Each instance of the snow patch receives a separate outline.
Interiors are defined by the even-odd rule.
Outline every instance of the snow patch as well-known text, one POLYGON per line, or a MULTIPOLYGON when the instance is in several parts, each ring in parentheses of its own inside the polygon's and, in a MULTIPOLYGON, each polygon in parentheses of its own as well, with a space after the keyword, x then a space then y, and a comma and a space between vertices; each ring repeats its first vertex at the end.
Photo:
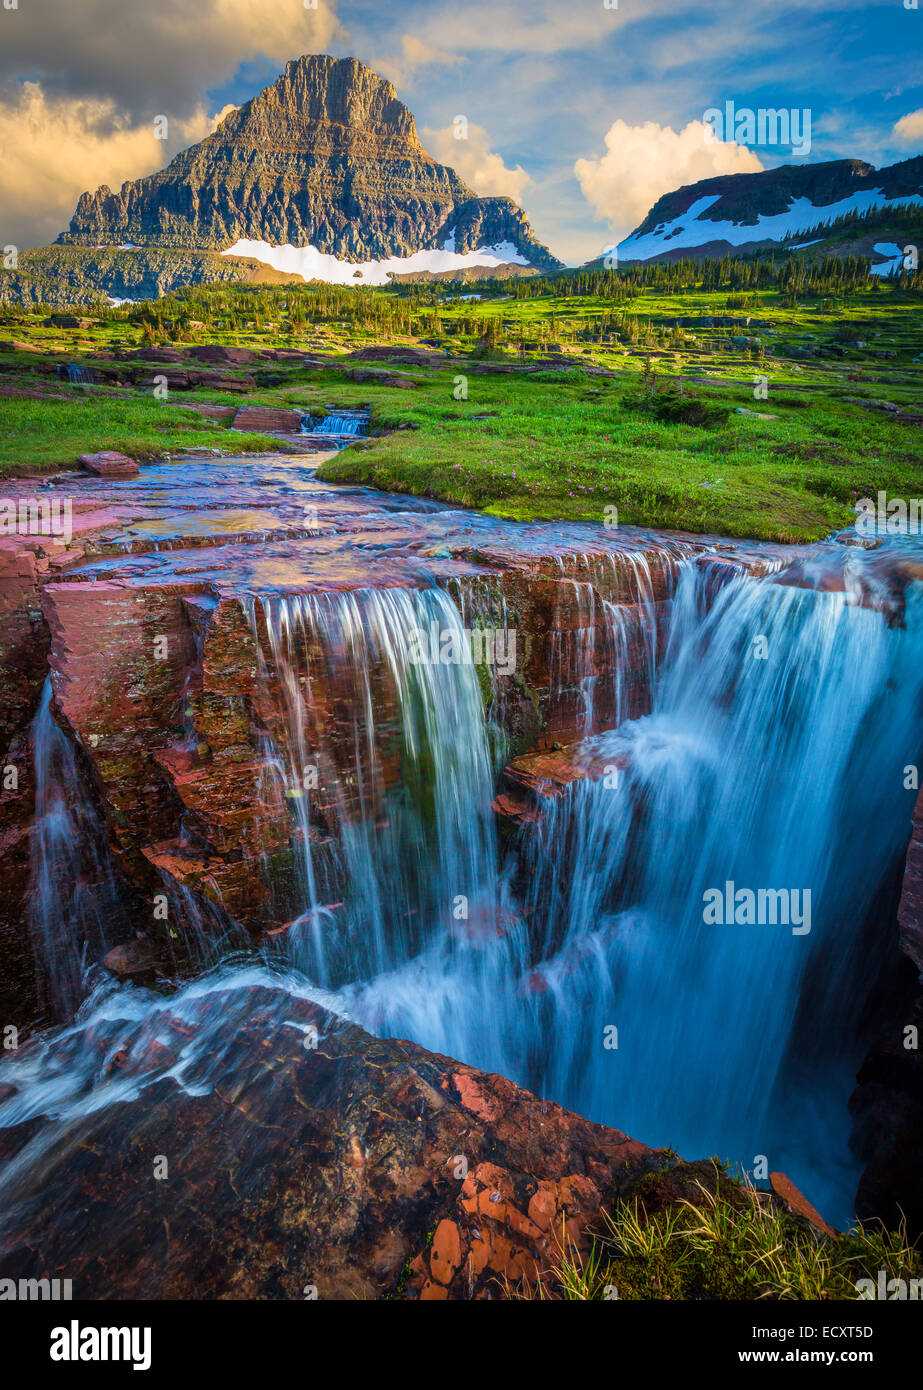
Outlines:
MULTIPOLYGON (((258 260, 280 271, 297 274, 306 281, 315 280, 344 285, 386 285, 391 275, 422 271, 436 272, 482 266, 494 267, 510 263, 525 266, 531 264, 510 241, 461 254, 446 248, 439 250, 421 250, 405 258, 393 257, 361 263, 346 262, 313 247, 273 246, 263 241, 241 239, 220 254, 227 256, 240 256, 258 260)), ((449 239, 454 247, 455 234, 453 230, 449 239)))
POLYGON ((887 200, 880 188, 855 193, 833 204, 819 207, 806 198, 794 199, 785 213, 769 216, 760 216, 755 224, 699 220, 705 211, 718 201, 719 195, 701 198, 671 223, 662 224, 654 231, 628 238, 618 245, 618 260, 646 260, 665 251, 692 248, 714 241, 724 241, 734 246, 767 240, 780 241, 825 221, 832 220, 851 212, 863 213, 877 204, 882 204, 886 210, 907 205, 923 205, 923 194, 914 194, 887 200))

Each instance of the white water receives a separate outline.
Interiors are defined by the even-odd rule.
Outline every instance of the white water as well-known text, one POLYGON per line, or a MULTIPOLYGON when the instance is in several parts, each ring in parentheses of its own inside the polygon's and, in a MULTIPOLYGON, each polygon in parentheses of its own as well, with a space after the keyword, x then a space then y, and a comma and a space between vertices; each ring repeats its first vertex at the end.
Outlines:
POLYGON ((478 680, 471 665, 414 663, 410 635, 436 628, 464 637, 459 611, 443 591, 392 589, 254 599, 249 613, 257 635, 267 634, 261 677, 278 700, 285 721, 270 751, 271 763, 293 809, 303 853, 305 912, 289 933, 293 960, 321 983, 379 974, 408 958, 441 928, 452 934, 461 897, 486 932, 495 924, 499 900, 496 838, 491 809, 493 775, 478 680), (339 846, 318 855, 311 820, 313 771, 339 846), (345 902, 331 912, 327 883, 331 877, 347 884, 345 902))
POLYGON ((691 566, 681 576, 670 647, 656 686, 653 713, 587 745, 591 751, 628 754, 632 767, 615 788, 587 780, 554 804, 538 838, 520 849, 525 910, 502 932, 470 936, 462 950, 453 934, 434 923, 425 951, 377 977, 343 988, 343 1006, 366 1026, 502 1072, 594 1118, 692 1156, 713 1152, 751 1169, 758 1154, 789 1173, 835 1219, 846 1221, 857 1175, 848 1156, 846 1102, 862 1050, 857 1021, 879 959, 897 943, 865 933, 865 920, 887 871, 898 869, 914 795, 903 790, 903 769, 918 758, 923 676, 919 655, 921 601, 913 595, 906 631, 888 629, 880 614, 848 603, 846 597, 744 578, 731 583, 704 614, 705 579, 691 566), (810 890, 812 930, 799 936, 783 925, 705 925, 702 894, 731 880, 739 887, 810 890), (767 661, 751 655, 758 636, 768 639, 767 661), (618 1049, 603 1046, 609 1025, 618 1028, 618 1049))
POLYGON ((125 933, 122 896, 112 871, 104 836, 79 768, 74 746, 59 726, 52 713, 52 689, 50 677, 45 682, 32 728, 35 781, 35 826, 31 844, 30 899, 30 926, 39 972, 40 995, 59 1018, 70 1018, 87 991, 87 966, 125 933))

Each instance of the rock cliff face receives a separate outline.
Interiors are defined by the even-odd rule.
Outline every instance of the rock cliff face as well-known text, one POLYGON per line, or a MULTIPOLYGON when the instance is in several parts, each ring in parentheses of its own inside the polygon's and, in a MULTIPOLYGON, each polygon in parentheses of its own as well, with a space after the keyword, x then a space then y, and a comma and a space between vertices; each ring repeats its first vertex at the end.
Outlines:
POLYGON ((392 85, 356 59, 313 55, 292 61, 275 84, 225 118, 214 134, 177 156, 166 169, 112 191, 106 185, 81 197, 69 230, 58 240, 78 244, 123 243, 221 250, 241 239, 263 240, 275 245, 311 246, 345 260, 358 262, 440 247, 455 233, 454 250, 464 252, 488 244, 511 242, 532 264, 544 269, 560 264, 536 241, 520 209, 508 198, 478 198, 452 169, 433 161, 420 144, 411 112, 398 99, 392 85))

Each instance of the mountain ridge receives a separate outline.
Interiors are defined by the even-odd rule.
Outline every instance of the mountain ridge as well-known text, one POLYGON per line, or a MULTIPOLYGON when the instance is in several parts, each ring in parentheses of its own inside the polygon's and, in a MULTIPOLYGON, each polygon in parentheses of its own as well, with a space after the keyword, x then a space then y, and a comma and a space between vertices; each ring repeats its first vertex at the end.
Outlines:
POLYGON ((682 255, 694 257, 745 254, 762 245, 780 244, 788 237, 851 212, 863 212, 881 203, 884 212, 910 202, 923 204, 923 156, 916 156, 879 169, 858 158, 799 165, 785 165, 759 172, 714 176, 679 188, 659 198, 633 232, 618 245, 619 262, 643 261, 682 255))
POLYGON ((347 262, 369 261, 442 247, 448 240, 460 255, 488 244, 509 243, 538 269, 552 269, 562 264, 535 237, 522 210, 509 198, 479 198, 449 166, 439 164, 420 144, 413 115, 399 99, 392 84, 357 59, 306 54, 289 62, 277 81, 225 117, 213 134, 178 154, 165 168, 141 179, 126 181, 117 193, 105 185, 81 196, 68 230, 56 240, 61 245, 127 244, 224 251, 242 239, 313 248, 347 262))

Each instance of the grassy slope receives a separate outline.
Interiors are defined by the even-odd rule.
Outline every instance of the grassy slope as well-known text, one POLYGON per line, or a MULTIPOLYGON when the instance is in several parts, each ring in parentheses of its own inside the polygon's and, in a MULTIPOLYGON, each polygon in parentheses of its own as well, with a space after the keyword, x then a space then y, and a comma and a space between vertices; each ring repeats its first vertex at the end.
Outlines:
MULTIPOLYGON (((778 417, 768 420, 734 413, 718 428, 666 424, 648 414, 653 402, 636 385, 591 378, 554 383, 511 377, 469 376, 467 402, 452 400, 453 375, 443 373, 414 392, 375 390, 377 423, 418 425, 365 445, 352 446, 322 468, 322 477, 427 495, 513 518, 564 518, 603 521, 606 506, 617 506, 619 522, 789 541, 815 539, 850 522, 855 500, 884 488, 896 496, 917 495, 923 483, 918 428, 828 398, 778 393, 767 402, 754 402, 751 386, 697 388, 700 399, 724 401, 778 417)), ((374 392, 367 387, 337 390, 338 399, 369 399, 374 392)))
MULTIPOLYGON (((350 448, 323 468, 323 477, 427 495, 513 517, 604 519, 606 506, 616 506, 620 522, 786 540, 814 539, 850 521, 855 499, 885 489, 893 496, 919 496, 923 488, 920 427, 852 403, 846 396, 888 400, 920 410, 922 306, 885 288, 852 296, 845 307, 830 300, 791 310, 769 291, 745 312, 774 326, 759 336, 776 353, 760 361, 727 337, 757 330, 701 327, 677 344, 665 326, 679 315, 738 314, 724 293, 642 294, 626 305, 575 296, 518 301, 505 297, 436 306, 441 337, 468 354, 486 318, 499 318, 508 341, 540 334, 564 342, 577 370, 533 375, 479 375, 466 364, 434 371, 410 370, 415 389, 349 381, 341 368, 319 372, 271 363, 272 381, 244 398, 203 390, 173 394, 170 404, 128 387, 89 395, 56 381, 51 389, 74 402, 0 400, 0 472, 59 466, 87 450, 111 446, 147 458, 194 443, 230 451, 274 446, 268 440, 238 435, 174 407, 173 402, 203 400, 304 406, 368 403, 378 428, 396 432, 350 448), (707 427, 666 423, 655 416, 664 392, 676 391, 679 372, 688 378, 682 390, 730 410, 724 423, 707 427), (637 318, 640 342, 598 341, 599 317, 615 311, 637 318), (845 356, 790 360, 788 351, 810 345, 844 344, 845 356), (586 375, 579 370, 583 355, 617 373, 614 379, 586 375), (769 400, 753 400, 754 372, 769 376, 769 400), (642 374, 647 353, 659 375, 655 393, 642 374), (456 377, 467 376, 467 400, 455 400, 456 377), (759 416, 733 413, 737 405, 759 416)), ((2 331, 79 360, 86 351, 140 345, 141 328, 118 313, 87 331, 47 328, 33 317, 2 331)), ((377 337, 369 325, 328 322, 293 335, 283 316, 276 328, 202 329, 192 339, 260 346, 318 344, 345 351, 377 337)), ((34 384, 38 358, 20 353, 0 359, 15 370, 0 382, 34 384)))
POLYGON ((923 1254, 907 1241, 906 1230, 888 1231, 871 1224, 839 1235, 824 1235, 769 1194, 735 1180, 717 1160, 689 1164, 678 1161, 642 1178, 632 1198, 618 1202, 596 1225, 594 1245, 583 1259, 558 1235, 559 1260, 538 1286, 505 1287, 506 1297, 576 1301, 633 1300, 856 1300, 870 1291, 860 1280, 877 1280, 879 1270, 908 1283, 923 1276, 923 1254))
POLYGON ((229 433, 223 426, 154 400, 151 395, 130 397, 86 396, 75 393, 73 400, 0 399, 0 477, 47 472, 76 464, 80 454, 105 450, 118 450, 142 462, 190 447, 207 447, 242 453, 270 450, 277 442, 258 434, 229 433))

